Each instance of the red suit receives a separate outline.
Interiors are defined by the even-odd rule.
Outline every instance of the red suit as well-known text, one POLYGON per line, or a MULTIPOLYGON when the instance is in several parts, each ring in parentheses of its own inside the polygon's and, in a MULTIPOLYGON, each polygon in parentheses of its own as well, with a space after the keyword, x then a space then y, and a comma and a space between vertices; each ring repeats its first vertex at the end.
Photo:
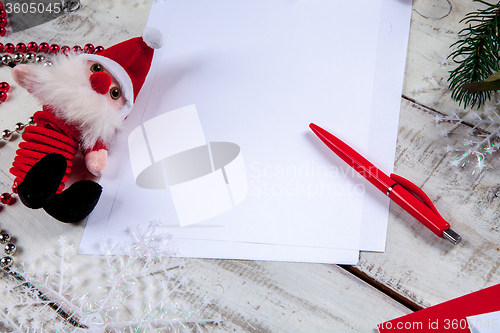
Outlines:
MULTIPOLYGON (((48 107, 44 107, 43 111, 39 111, 34 114, 35 125, 26 127, 22 137, 25 141, 20 144, 10 172, 16 177, 14 183, 18 185, 18 196, 27 207, 35 209, 42 208, 50 215, 63 222, 76 222, 82 220, 93 210, 99 199, 102 189, 98 183, 90 180, 83 180, 76 182, 63 192, 64 187, 72 168, 74 159, 79 147, 80 132, 76 127, 65 122, 57 117, 48 107)), ((106 149, 103 143, 97 142, 92 150, 106 149)))
MULTIPOLYGON (((50 153, 55 153, 63 155, 66 159, 67 166, 65 174, 59 187, 57 193, 60 193, 64 188, 64 183, 68 180, 73 164, 74 157, 78 152, 80 133, 76 127, 69 124, 60 119, 52 113, 50 107, 44 107, 42 111, 36 112, 33 117, 36 126, 27 126, 22 136, 24 142, 20 143, 10 172, 16 177, 14 182, 18 184, 22 183, 26 174, 41 158, 50 153)), ((96 150, 105 149, 104 143, 98 141, 92 150, 96 150)), ((90 152, 86 150, 84 153, 90 152)))

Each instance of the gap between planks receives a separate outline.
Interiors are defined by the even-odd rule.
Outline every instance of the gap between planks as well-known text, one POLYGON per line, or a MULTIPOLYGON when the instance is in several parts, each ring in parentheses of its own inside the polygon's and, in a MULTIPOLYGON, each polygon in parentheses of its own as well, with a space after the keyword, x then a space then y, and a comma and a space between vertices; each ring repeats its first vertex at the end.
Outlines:
POLYGON ((349 265, 339 265, 337 266, 345 270, 358 278, 369 285, 383 293, 390 298, 406 307, 412 311, 417 311, 425 308, 402 295, 380 282, 379 282, 372 277, 367 274, 359 269, 355 266, 349 265))
MULTIPOLYGON (((418 110, 426 113, 433 116, 448 116, 448 115, 430 107, 424 105, 418 102, 414 99, 404 95, 402 95, 402 99, 410 103, 412 107, 418 110)), ((471 128, 475 127, 473 124, 466 122, 461 121, 461 124, 471 128)), ((481 131, 485 134, 490 134, 489 132, 485 130, 480 128, 476 128, 476 130, 481 131)), ((450 121, 448 120, 442 120, 448 122, 450 121)))

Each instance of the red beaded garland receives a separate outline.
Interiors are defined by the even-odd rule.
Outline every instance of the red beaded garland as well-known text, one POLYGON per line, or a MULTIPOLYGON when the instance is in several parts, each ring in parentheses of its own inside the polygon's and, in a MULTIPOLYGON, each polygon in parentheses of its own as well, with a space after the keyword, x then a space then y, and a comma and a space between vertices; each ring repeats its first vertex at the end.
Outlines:
POLYGON ((27 45, 21 42, 16 45, 9 43, 4 44, 0 43, 0 53, 4 51, 10 53, 19 53, 34 52, 32 53, 40 52, 56 54, 62 52, 67 55, 71 52, 78 53, 84 52, 91 54, 98 54, 106 49, 102 46, 93 47, 93 44, 86 44, 83 48, 77 45, 71 48, 66 45, 61 47, 57 44, 50 45, 44 41, 38 45, 36 42, 32 41, 27 44, 27 45))
POLYGON ((94 45, 89 43, 84 46, 84 51, 89 54, 90 54, 94 52, 95 48, 96 47, 92 46, 94 45))
POLYGON ((49 49, 50 53, 55 54, 59 53, 60 49, 59 45, 55 44, 51 44, 49 49))
POLYGON ((71 49, 70 47, 65 45, 66 46, 62 46, 61 48, 61 51, 63 54, 68 55, 70 53, 71 49))
POLYGON ((24 43, 19 43, 16 45, 16 49, 18 53, 23 53, 25 52, 27 47, 26 46, 24 43))
POLYGON ((50 47, 48 43, 44 42, 42 42, 41 44, 40 42, 39 49, 40 51, 45 53, 49 51, 50 47))
POLYGON ((10 87, 10 85, 6 82, 1 82, 0 85, 0 91, 7 92, 9 91, 10 87))
POLYGON ((6 18, 7 14, 6 11, 5 11, 2 3, 0 1, 0 36, 4 36, 6 33, 6 27, 8 23, 7 16, 6 18))
POLYGON ((4 102, 5 101, 7 97, 7 93, 3 91, 0 91, 0 102, 4 102))
POLYGON ((12 195, 9 193, 4 193, 0 195, 0 202, 4 204, 10 204, 12 201, 12 195))
POLYGON ((30 52, 37 52, 38 50, 38 45, 37 43, 32 41, 28 43, 27 47, 30 52))
POLYGON ((95 46, 94 53, 94 54, 98 54, 103 51, 104 51, 104 47, 102 46, 97 46, 96 48, 95 46))
POLYGON ((12 189, 13 193, 17 194, 18 192, 18 186, 17 182, 14 182, 13 186, 12 184, 12 189))
POLYGON ((14 53, 15 51, 15 47, 12 43, 8 43, 4 45, 4 50, 9 53, 14 53))

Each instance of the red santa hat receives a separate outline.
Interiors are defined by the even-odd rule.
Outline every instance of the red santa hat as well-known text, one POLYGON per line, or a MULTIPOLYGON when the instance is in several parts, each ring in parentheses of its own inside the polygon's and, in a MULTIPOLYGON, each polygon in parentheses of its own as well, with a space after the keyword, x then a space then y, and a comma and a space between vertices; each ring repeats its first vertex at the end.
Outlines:
POLYGON ((100 64, 113 75, 120 85, 122 93, 126 100, 125 104, 120 111, 120 116, 124 119, 129 113, 138 94, 142 87, 150 68, 153 56, 154 50, 162 47, 164 38, 161 32, 155 28, 148 27, 143 30, 142 37, 133 38, 110 47, 97 55, 91 54, 82 54, 81 56, 85 58, 96 62, 100 64))

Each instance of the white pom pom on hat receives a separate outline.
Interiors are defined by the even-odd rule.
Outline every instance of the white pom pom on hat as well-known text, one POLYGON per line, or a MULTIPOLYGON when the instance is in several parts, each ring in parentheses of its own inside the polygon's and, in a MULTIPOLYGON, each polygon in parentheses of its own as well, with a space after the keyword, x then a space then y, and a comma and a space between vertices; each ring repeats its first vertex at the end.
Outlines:
POLYGON ((147 27, 143 30, 142 37, 143 39, 146 44, 150 47, 154 49, 158 49, 162 47, 164 43, 164 37, 161 31, 154 27, 147 27))

